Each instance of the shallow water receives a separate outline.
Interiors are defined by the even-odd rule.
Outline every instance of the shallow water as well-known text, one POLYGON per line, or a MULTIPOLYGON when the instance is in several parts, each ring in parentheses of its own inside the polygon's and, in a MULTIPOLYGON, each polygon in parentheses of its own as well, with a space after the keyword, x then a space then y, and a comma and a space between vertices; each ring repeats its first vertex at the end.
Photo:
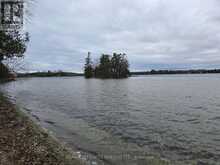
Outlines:
POLYGON ((2 85, 1 88, 5 93, 44 127, 48 129, 58 138, 69 146, 80 151, 79 155, 85 159, 89 159, 92 164, 103 163, 97 159, 104 159, 106 164, 110 163, 117 164, 140 164, 140 160, 151 155, 157 155, 162 158, 175 161, 196 160, 218 164, 220 161, 220 75, 176 75, 158 76, 132 77, 128 79, 118 80, 101 80, 95 79, 87 80, 81 77, 65 78, 38 78, 20 79, 17 81, 2 85))

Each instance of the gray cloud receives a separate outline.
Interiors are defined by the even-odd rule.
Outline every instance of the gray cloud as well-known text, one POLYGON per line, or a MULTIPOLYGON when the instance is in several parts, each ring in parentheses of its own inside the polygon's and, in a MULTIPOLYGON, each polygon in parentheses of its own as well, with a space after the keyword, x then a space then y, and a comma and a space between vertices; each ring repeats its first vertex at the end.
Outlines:
POLYGON ((39 70, 58 69, 77 71, 81 71, 83 66, 85 56, 88 51, 91 51, 94 58, 98 57, 100 53, 126 52, 133 70, 141 70, 153 68, 193 68, 204 67, 209 68, 218 67, 220 63, 220 31, 219 27, 220 23, 220 4, 218 0, 186 0, 182 1, 172 0, 138 0, 134 1, 122 0, 71 0, 56 1, 52 0, 39 0, 33 7, 33 16, 29 24, 26 26, 31 35, 31 40, 27 54, 26 60, 32 63, 33 69, 39 70))

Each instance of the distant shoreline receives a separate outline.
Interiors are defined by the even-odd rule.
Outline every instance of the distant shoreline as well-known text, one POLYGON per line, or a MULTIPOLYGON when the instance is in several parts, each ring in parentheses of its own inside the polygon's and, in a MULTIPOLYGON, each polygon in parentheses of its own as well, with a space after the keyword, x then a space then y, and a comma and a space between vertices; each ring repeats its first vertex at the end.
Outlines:
POLYGON ((214 69, 210 70, 204 69, 193 69, 189 70, 154 70, 148 71, 132 72, 129 74, 134 75, 163 75, 178 74, 213 74, 220 73, 220 69, 214 69))
MULTIPOLYGON (((147 75, 170 75, 187 74, 216 74, 220 73, 220 69, 209 69, 211 70, 203 69, 192 69, 190 70, 158 70, 144 71, 134 72, 130 72, 130 76, 147 75)), ((65 72, 59 71, 61 72, 41 72, 23 73, 17 73, 17 77, 19 78, 32 77, 68 77, 85 76, 83 75, 85 74, 81 73, 65 72)))
POLYGON ((17 77, 19 78, 26 77, 72 77, 79 76, 83 76, 85 75, 81 73, 65 72, 33 72, 31 73, 17 73, 17 77))

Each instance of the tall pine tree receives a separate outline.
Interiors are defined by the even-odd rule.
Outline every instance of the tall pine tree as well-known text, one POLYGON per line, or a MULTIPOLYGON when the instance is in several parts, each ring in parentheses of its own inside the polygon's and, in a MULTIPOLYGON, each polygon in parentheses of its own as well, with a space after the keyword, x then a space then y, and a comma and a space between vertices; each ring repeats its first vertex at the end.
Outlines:
POLYGON ((85 60, 86 64, 85 62, 84 72, 85 78, 92 78, 93 76, 93 70, 91 57, 91 53, 89 52, 88 51, 88 55, 85 60))

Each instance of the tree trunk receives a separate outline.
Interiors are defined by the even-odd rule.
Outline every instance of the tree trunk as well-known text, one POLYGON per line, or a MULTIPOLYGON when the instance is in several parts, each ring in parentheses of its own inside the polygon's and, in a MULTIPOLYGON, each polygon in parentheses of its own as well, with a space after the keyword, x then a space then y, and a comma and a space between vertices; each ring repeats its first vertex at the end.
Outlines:
POLYGON ((0 78, 7 78, 9 74, 9 70, 1 61, 0 63, 0 78))

